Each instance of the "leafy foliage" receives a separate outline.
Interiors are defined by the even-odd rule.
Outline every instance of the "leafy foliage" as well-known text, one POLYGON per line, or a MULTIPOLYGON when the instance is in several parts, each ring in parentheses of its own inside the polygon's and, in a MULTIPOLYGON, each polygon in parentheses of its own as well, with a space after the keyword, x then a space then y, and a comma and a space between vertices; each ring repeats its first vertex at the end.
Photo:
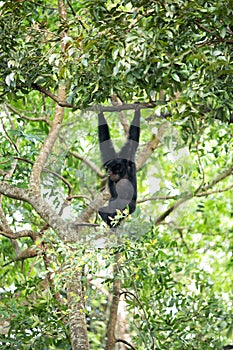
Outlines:
POLYGON ((8 1, 0 7, 5 16, 1 23, 2 33, 1 43, 4 54, 1 60, 2 91, 27 92, 37 83, 56 89, 58 79, 65 78, 70 87, 68 101, 79 106, 85 106, 93 102, 101 103, 113 94, 119 95, 124 101, 152 99, 160 99, 158 93, 163 90, 163 101, 178 114, 182 106, 184 116, 196 115, 195 108, 204 113, 209 110, 210 116, 229 121, 232 108, 232 55, 231 46, 232 42, 231 7, 225 2, 185 1, 166 2, 143 1, 135 3, 131 1, 116 2, 102 1, 84 1, 72 4, 72 13, 78 14, 76 18, 70 16, 68 21, 57 28, 57 11, 51 7, 47 7, 43 1, 29 3, 8 1), (69 27, 69 35, 64 40, 67 55, 59 57, 57 42, 60 31, 69 27), (28 16, 23 16, 25 10, 28 16), (6 37, 12 38, 6 41, 6 37))
POLYGON ((231 307, 227 300, 221 299, 222 295, 220 291, 215 290, 211 274, 199 267, 197 254, 188 260, 184 261, 185 249, 177 246, 177 241, 165 240, 165 236, 160 236, 158 228, 147 235, 140 241, 135 244, 130 243, 124 247, 123 254, 126 262, 122 264, 123 280, 123 287, 128 306, 134 320, 134 327, 135 340, 138 349, 151 348, 167 349, 169 346, 173 349, 193 349, 197 348, 206 349, 222 349, 223 330, 231 325, 232 314, 231 307), (220 299, 222 304, 219 304, 220 299))
MULTIPOLYGON (((102 350, 104 346, 112 284, 115 277, 121 280, 121 296, 126 302, 125 314, 133 345, 138 349, 220 349, 232 341, 232 249, 233 245, 232 158, 232 45, 233 41, 232 8, 230 1, 178 1, 90 0, 67 1, 67 20, 59 18, 56 1, 0 1, 0 92, 2 103, 0 115, 0 181, 28 191, 32 167, 45 140, 49 136, 56 102, 36 90, 39 85, 55 97, 60 82, 67 86, 67 102, 75 107, 66 110, 61 131, 45 166, 41 178, 43 193, 48 205, 70 222, 88 208, 105 184, 97 145, 96 112, 79 112, 91 105, 109 102, 113 96, 124 102, 156 102, 155 110, 143 110, 140 155, 146 152, 146 146, 155 140, 165 121, 160 114, 164 112, 169 113, 169 122, 156 150, 138 173, 139 202, 137 212, 121 227, 119 244, 100 250, 82 244, 74 245, 61 242, 57 235, 29 204, 4 196, 0 202, 0 231, 1 235, 0 260, 2 265, 0 314, 7 327, 1 333, 1 349, 71 349, 69 329, 69 313, 66 290, 67 276, 81 270, 86 303, 86 315, 91 349, 102 350), (14 261, 18 252, 28 250, 36 252, 33 259, 21 259, 14 261), (28 235, 15 239, 14 235, 23 230, 32 230, 36 237, 28 235), (113 272, 115 257, 120 251, 121 257, 116 277, 113 272), (4 230, 6 220, 11 230, 4 230), (61 39, 64 50, 60 51, 61 39)), ((119 127, 118 114, 107 115, 113 137, 121 146, 123 130, 119 127)), ((95 234, 103 231, 107 234, 104 227, 97 227, 95 234)), ((94 214, 90 222, 101 223, 94 214)), ((128 111, 124 116, 129 120, 132 114, 128 111)))

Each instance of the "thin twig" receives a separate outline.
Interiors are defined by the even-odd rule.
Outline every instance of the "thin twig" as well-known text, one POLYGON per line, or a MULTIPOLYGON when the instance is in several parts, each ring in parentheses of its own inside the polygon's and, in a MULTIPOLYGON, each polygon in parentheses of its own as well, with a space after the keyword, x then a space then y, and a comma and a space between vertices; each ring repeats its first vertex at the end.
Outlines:
MULTIPOLYGON (((49 169, 44 167, 42 170, 42 172, 44 172, 49 173, 53 175, 59 179, 67 185, 68 189, 68 196, 69 198, 72 197, 72 191, 73 189, 71 184, 61 175, 49 169)), ((31 165, 33 165, 33 162, 25 158, 19 157, 14 157, 14 158, 25 162, 31 165)))
POLYGON ((137 349, 131 344, 125 340, 121 339, 116 339, 115 342, 118 343, 122 343, 126 345, 132 349, 135 350, 137 349))
POLYGON ((34 118, 23 115, 18 111, 17 110, 17 109, 12 106, 8 104, 6 104, 6 107, 10 109, 11 111, 20 116, 21 119, 30 120, 28 121, 37 122, 41 122, 41 121, 46 123, 47 125, 51 125, 49 121, 44 117, 38 117, 34 118))
POLYGON ((89 159, 86 157, 81 155, 74 151, 69 151, 69 153, 72 157, 73 156, 78 159, 81 160, 93 170, 100 178, 104 178, 106 175, 105 173, 101 172, 101 170, 97 167, 95 163, 94 163, 89 159))
POLYGON ((232 189, 233 187, 233 185, 230 185, 230 186, 223 189, 215 190, 209 192, 205 192, 199 193, 194 196, 198 197, 209 196, 209 195, 219 193, 226 192, 232 189))
POLYGON ((9 135, 6 129, 2 119, 1 118, 1 123, 4 131, 5 133, 5 137, 10 143, 16 151, 19 155, 19 150, 16 144, 9 135))
MULTIPOLYGON (((155 222, 155 225, 158 225, 165 220, 165 218, 169 215, 182 204, 187 201, 196 196, 199 197, 206 195, 206 192, 202 192, 201 192, 197 194, 195 190, 194 193, 190 193, 185 196, 185 197, 180 199, 166 210, 163 214, 159 216, 155 222)), ((204 191, 205 191, 211 188, 217 184, 219 182, 229 176, 233 173, 233 166, 231 166, 231 167, 221 174, 211 181, 211 183, 203 188, 204 191)), ((198 189, 199 191, 199 186, 198 189)))
POLYGON ((175 199, 178 197, 176 196, 154 196, 156 197, 151 197, 138 200, 137 203, 143 203, 148 201, 161 200, 175 199))

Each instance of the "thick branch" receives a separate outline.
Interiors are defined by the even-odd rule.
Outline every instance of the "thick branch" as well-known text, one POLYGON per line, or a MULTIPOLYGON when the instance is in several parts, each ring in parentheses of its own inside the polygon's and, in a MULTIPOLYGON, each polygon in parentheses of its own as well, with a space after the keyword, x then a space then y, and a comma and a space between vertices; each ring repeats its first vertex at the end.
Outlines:
POLYGON ((5 230, 0 230, 0 234, 8 238, 12 239, 16 239, 24 237, 31 237, 34 241, 37 235, 34 231, 30 230, 23 230, 15 233, 11 232, 3 231, 5 230))
POLYGON ((37 84, 32 84, 32 86, 34 89, 39 91, 49 97, 57 103, 60 107, 75 108, 75 106, 74 106, 69 103, 64 100, 66 99, 61 99, 58 93, 58 96, 55 95, 45 88, 37 84))
POLYGON ((33 192, 12 186, 5 182, 0 181, 0 193, 10 198, 23 201, 28 203, 32 205, 32 206, 44 221, 49 224, 52 228, 59 231, 59 232, 63 232, 62 235, 65 235, 66 230, 68 225, 48 204, 44 199, 37 195, 33 192))
POLYGON ((121 253, 118 252, 116 256, 116 263, 114 266, 113 270, 114 274, 113 289, 113 296, 111 305, 110 310, 110 315, 107 333, 107 337, 106 350, 113 350, 116 342, 115 334, 115 330, 117 319, 118 307, 120 299, 120 288, 121 282, 118 276, 117 275, 119 267, 119 262, 121 257, 121 253))
POLYGON ((26 191, 20 188, 14 187, 10 185, 6 182, 4 181, 0 181, 0 193, 10 198, 21 200, 25 201, 26 202, 28 198, 26 191))
POLYGON ((35 257, 40 254, 39 250, 40 246, 36 247, 38 248, 34 248, 30 247, 22 251, 18 257, 17 257, 13 260, 3 265, 4 267, 12 263, 13 262, 22 261, 26 259, 35 257))
MULTIPOLYGON (((57 105, 55 109, 55 114, 50 131, 42 147, 41 148, 40 152, 33 166, 32 171, 30 182, 30 186, 33 191, 37 193, 40 193, 40 179, 41 173, 46 162, 50 154, 56 140, 59 134, 64 114, 64 108, 61 107, 57 105)), ((65 86, 61 85, 59 88, 58 94, 60 98, 65 98, 66 92, 65 86)))
POLYGON ((99 207, 103 206, 106 201, 109 200, 110 196, 109 192, 108 190, 104 190, 104 191, 98 194, 97 196, 88 206, 82 213, 78 219, 77 222, 78 225, 80 222, 80 221, 84 222, 88 222, 91 216, 97 211, 99 207))
POLYGON ((71 332, 72 350, 89 350, 89 346, 87 332, 87 328, 85 312, 85 303, 83 294, 82 281, 82 276, 79 270, 78 269, 70 271, 70 275, 67 279, 67 297, 69 306, 70 334, 71 332))
POLYGON ((136 163, 137 169, 138 170, 141 168, 150 157, 154 151, 158 146, 165 132, 168 125, 166 122, 159 128, 158 133, 153 140, 149 141, 137 157, 136 163))
MULTIPOLYGON (((156 101, 150 102, 145 102, 134 104, 127 104, 111 106, 101 106, 97 105, 90 107, 86 108, 86 111, 93 111, 98 113, 99 111, 108 112, 115 112, 113 111, 119 112, 125 110, 135 110, 136 108, 143 109, 153 108, 159 105, 164 104, 164 101, 158 101, 160 100, 156 101)), ((37 84, 33 84, 32 87, 36 90, 40 91, 41 92, 52 99, 54 101, 61 107, 71 108, 74 109, 78 109, 78 106, 73 105, 65 101, 65 99, 60 98, 60 96, 55 95, 45 88, 37 84)), ((160 118, 165 118, 171 115, 170 113, 164 113, 157 117, 160 118)))
MULTIPOLYGON (((63 182, 64 182, 65 186, 66 184, 68 188, 68 197, 72 197, 72 187, 70 183, 69 183, 67 179, 64 178, 64 177, 57 173, 45 167, 42 170, 42 172, 45 172, 53 175, 63 182)), ((25 158, 19 157, 14 157, 15 159, 20 160, 29 164, 33 165, 33 162, 25 158)))

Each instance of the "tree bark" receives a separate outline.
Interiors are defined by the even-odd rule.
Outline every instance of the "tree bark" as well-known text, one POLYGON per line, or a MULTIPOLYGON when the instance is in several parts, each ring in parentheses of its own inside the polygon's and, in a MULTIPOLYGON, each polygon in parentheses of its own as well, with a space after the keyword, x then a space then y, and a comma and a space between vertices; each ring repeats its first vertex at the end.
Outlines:
POLYGON ((69 308, 70 331, 71 337, 72 346, 72 350, 89 350, 89 345, 88 340, 86 319, 85 312, 85 305, 82 288, 81 275, 80 271, 75 271, 67 281, 67 292, 69 308))
POLYGON ((121 286, 120 280, 117 276, 118 268, 119 270, 119 265, 118 263, 121 257, 121 253, 117 253, 116 258, 116 263, 114 266, 114 271, 113 269, 114 274, 113 289, 113 295, 112 302, 110 310, 109 325, 108 323, 107 338, 106 346, 105 350, 113 350, 116 342, 115 334, 115 330, 117 321, 118 307, 120 299, 120 284, 121 286))
MULTIPOLYGON (((70 330, 72 346, 72 350, 89 350, 89 345, 88 341, 86 320, 85 313, 85 305, 84 301, 82 288, 81 275, 80 271, 76 270, 73 274, 71 270, 70 277, 67 278, 67 291, 69 310, 70 330)), ((55 112, 57 122, 54 126, 54 135, 57 131, 59 132, 64 114, 64 108, 57 104, 55 112)), ((59 15, 62 21, 67 21, 67 13, 65 4, 63 0, 58 0, 59 15)), ((65 85, 59 87, 58 96, 59 100, 65 100, 66 90, 65 85)), ((66 51, 66 46, 65 41, 62 41, 61 50, 65 55, 66 51)), ((61 39, 67 36, 65 29, 61 34, 61 39)), ((53 124, 52 127, 53 130, 53 124)), ((51 137, 52 140, 52 134, 51 137)))

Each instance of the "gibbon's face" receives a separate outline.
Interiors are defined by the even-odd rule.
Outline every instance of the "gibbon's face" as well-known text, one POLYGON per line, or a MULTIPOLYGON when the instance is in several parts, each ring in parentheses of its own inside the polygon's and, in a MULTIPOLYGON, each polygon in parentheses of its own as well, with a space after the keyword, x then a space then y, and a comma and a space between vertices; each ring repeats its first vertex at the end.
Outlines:
POLYGON ((108 163, 106 166, 107 173, 111 181, 116 182, 117 182, 124 177, 127 171, 127 164, 126 160, 122 159, 115 159, 108 163))

